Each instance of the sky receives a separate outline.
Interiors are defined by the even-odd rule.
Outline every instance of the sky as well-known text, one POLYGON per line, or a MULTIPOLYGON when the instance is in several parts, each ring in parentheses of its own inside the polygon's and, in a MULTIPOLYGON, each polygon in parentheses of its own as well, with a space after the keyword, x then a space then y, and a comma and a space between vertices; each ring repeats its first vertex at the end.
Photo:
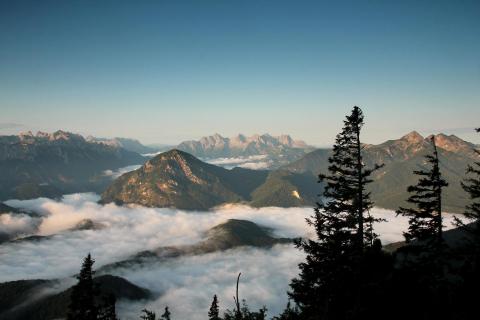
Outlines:
POLYGON ((193 0, 189 1, 17 1, 1 0, 0 5, 0 135, 29 130, 53 131, 59 129, 103 137, 119 136, 136 138, 145 143, 174 143, 216 133, 228 136, 259 133, 288 134, 316 145, 331 145, 345 116, 355 104, 365 112, 364 142, 375 143, 398 137, 414 129, 424 134, 446 132, 480 144, 480 136, 472 131, 480 122, 480 1, 272 1, 193 0))

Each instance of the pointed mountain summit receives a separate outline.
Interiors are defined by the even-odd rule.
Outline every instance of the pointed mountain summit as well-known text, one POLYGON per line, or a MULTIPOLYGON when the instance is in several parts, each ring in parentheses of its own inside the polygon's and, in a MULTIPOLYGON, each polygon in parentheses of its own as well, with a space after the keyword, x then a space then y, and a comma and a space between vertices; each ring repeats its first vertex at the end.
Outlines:
POLYGON ((402 140, 408 143, 420 143, 424 141, 424 137, 421 135, 416 131, 413 131, 409 133, 400 138, 400 140, 402 140))
POLYGON ((130 203, 134 203, 152 207, 173 207, 183 209, 198 210, 207 209, 225 203, 249 200, 250 193, 265 180, 267 172, 237 168, 229 170, 206 163, 185 152, 175 149, 159 155, 148 161, 139 169, 125 174, 116 180, 102 195, 102 202, 130 203))

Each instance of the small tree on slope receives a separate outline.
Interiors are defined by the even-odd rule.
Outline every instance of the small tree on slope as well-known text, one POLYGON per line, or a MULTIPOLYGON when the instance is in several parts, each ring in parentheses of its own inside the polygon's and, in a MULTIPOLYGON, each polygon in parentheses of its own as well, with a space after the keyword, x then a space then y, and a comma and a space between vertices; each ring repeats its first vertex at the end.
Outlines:
POLYGON ((95 303, 95 298, 98 294, 98 290, 93 280, 93 272, 92 267, 95 261, 92 259, 90 254, 89 254, 84 260, 79 275, 77 276, 78 282, 73 288, 71 295, 71 302, 68 309, 67 318, 69 320, 97 320, 98 309, 95 303))

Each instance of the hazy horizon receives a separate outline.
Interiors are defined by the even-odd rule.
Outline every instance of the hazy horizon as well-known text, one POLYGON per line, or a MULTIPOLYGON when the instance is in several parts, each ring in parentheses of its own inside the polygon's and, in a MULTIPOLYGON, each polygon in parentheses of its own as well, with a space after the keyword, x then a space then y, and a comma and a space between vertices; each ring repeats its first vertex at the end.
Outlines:
MULTIPOLYGON (((171 140, 167 141, 159 139, 145 140, 135 137, 119 134, 114 134, 110 136, 98 136, 91 133, 60 128, 48 130, 40 128, 29 127, 17 124, 13 127, 4 128, 0 122, 0 135, 17 135, 21 133, 31 131, 34 135, 39 131, 53 132, 59 130, 80 134, 85 137, 92 136, 99 138, 124 138, 135 139, 146 145, 156 145, 175 146, 185 141, 202 139, 202 137, 211 136, 215 134, 219 134, 226 138, 231 138, 240 134, 242 134, 248 137, 257 134, 269 134, 273 136, 289 135, 295 140, 302 140, 313 147, 326 148, 330 147, 334 144, 335 135, 328 137, 320 137, 323 138, 332 140, 328 143, 323 142, 319 143, 312 142, 288 132, 273 133, 269 132, 257 132, 249 133, 239 132, 232 134, 224 134, 215 131, 198 136, 189 136, 182 140, 171 140)), ((378 136, 374 141, 367 141, 364 137, 364 143, 373 144, 378 144, 390 140, 398 139, 407 134, 413 131, 416 131, 425 137, 426 137, 432 134, 440 134, 455 135, 466 141, 478 144, 480 142, 480 138, 476 132, 475 134, 475 127, 465 128, 441 129, 432 131, 420 130, 412 128, 410 131, 406 131, 397 135, 387 134, 383 137, 378 136)), ((7 124, 11 125, 15 124, 7 124)))

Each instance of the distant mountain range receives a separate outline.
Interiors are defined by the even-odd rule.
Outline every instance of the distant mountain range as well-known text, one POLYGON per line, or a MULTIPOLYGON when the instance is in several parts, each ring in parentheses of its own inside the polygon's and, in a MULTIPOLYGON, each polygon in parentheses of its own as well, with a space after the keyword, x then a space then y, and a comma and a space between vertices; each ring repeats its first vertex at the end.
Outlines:
POLYGON ((179 144, 176 149, 189 153, 197 157, 213 163, 225 167, 242 166, 250 168, 270 169, 277 168, 300 158, 308 152, 315 149, 308 145, 303 141, 299 140, 293 140, 289 135, 273 136, 267 134, 259 135, 255 135, 248 137, 241 134, 231 138, 226 138, 216 133, 215 135, 204 137, 197 141, 186 141, 179 144))
POLYGON ((143 145, 141 142, 135 139, 123 138, 118 137, 112 138, 101 138, 90 136, 89 135, 86 139, 87 142, 99 143, 111 146, 118 148, 122 148, 128 151, 137 152, 135 153, 144 154, 153 153, 162 149, 158 147, 148 146, 143 145))
POLYGON ((141 164, 146 160, 141 155, 118 146, 88 141, 80 135, 62 131, 57 131, 53 133, 38 132, 35 136, 30 132, 9 136, 0 136, 0 200, 11 198, 25 199, 42 196, 53 197, 71 192, 96 191, 100 193, 111 180, 103 175, 104 170, 110 170, 136 164, 141 164))
MULTIPOLYGON (((316 182, 318 173, 327 171, 330 149, 319 149, 305 155, 297 161, 270 172, 236 168, 231 171, 205 163, 187 153, 177 150, 164 153, 150 160, 142 168, 119 177, 102 195, 102 202, 135 203, 147 206, 172 207, 187 209, 206 209, 228 202, 240 202, 259 207, 268 206, 278 206, 285 207, 314 205, 321 188, 316 182)), ((372 196, 377 206, 395 210, 401 205, 406 205, 405 200, 408 195, 405 189, 419 179, 412 172, 425 166, 424 156, 431 152, 430 137, 425 138, 416 132, 412 132, 397 140, 391 140, 378 145, 364 145, 364 162, 368 167, 381 162, 386 165, 374 174, 374 181, 371 185, 372 196)), ((444 206, 447 211, 462 212, 467 202, 467 198, 459 183, 464 177, 467 165, 480 158, 474 150, 476 146, 457 137, 440 134, 434 137, 439 149, 442 172, 450 185, 445 191, 444 206)))

